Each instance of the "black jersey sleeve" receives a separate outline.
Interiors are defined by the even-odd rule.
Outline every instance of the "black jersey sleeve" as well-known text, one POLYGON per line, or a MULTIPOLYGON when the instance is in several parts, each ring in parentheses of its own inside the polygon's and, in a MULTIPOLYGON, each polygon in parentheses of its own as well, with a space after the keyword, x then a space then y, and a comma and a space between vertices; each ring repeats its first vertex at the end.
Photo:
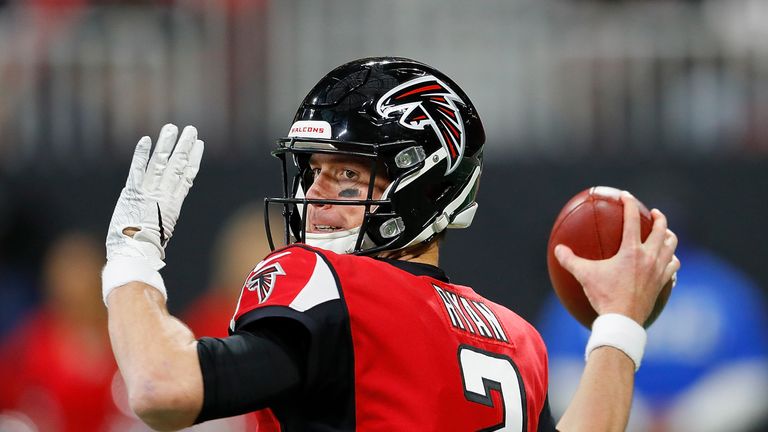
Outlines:
MULTIPOLYGON (((354 365, 350 321, 339 277, 332 264, 321 251, 301 245, 294 245, 273 253, 255 267, 247 277, 230 326, 231 335, 236 335, 244 331, 258 335, 265 330, 269 332, 266 339, 280 347, 298 369, 299 381, 288 388, 278 384, 266 393, 261 387, 262 380, 291 379, 296 371, 275 373, 271 368, 276 367, 263 358, 258 362, 248 359, 241 372, 235 373, 213 371, 204 381, 207 387, 218 390, 205 391, 206 399, 201 417, 206 419, 266 407, 271 408, 284 431, 300 431, 314 428, 313 424, 335 424, 341 429, 354 429, 354 365), (252 391, 255 395, 242 396, 221 394, 236 386, 238 394, 252 391), (236 406, 236 410, 209 409, 208 404, 223 407, 236 406), (212 402, 223 397, 230 398, 222 402, 212 402)), ((267 355, 260 350, 268 349, 274 363, 284 362, 284 356, 260 343, 258 348, 247 346, 261 358, 267 355)), ((218 367, 225 368, 234 360, 225 358, 232 353, 217 354, 218 367)))
POLYGON ((303 386, 307 344, 306 337, 301 328, 290 321, 274 318, 256 327, 240 329, 227 338, 201 338, 198 342, 197 349, 203 377, 204 391, 203 407, 195 423, 242 414, 278 404, 298 392, 303 386))
POLYGON ((539 416, 538 428, 537 431, 540 432, 555 432, 557 431, 554 418, 551 413, 550 405, 547 397, 544 406, 539 416))

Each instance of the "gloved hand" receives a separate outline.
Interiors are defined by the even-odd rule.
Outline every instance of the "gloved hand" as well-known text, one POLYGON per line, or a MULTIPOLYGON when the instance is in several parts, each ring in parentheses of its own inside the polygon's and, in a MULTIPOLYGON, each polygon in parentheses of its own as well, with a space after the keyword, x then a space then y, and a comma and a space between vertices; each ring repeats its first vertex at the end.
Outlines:
MULTIPOLYGON (((191 126, 185 127, 174 149, 178 132, 176 125, 167 124, 161 130, 155 150, 150 158, 151 139, 146 136, 140 139, 136 147, 127 180, 118 200, 110 224, 106 241, 108 263, 103 275, 103 289, 104 299, 116 287, 134 280, 146 282, 153 286, 157 285, 157 278, 162 285, 162 278, 154 274, 164 266, 165 250, 179 217, 182 204, 199 169, 204 147, 203 141, 197 139, 197 130, 191 126)), ((156 287, 164 293, 164 288, 156 287)))

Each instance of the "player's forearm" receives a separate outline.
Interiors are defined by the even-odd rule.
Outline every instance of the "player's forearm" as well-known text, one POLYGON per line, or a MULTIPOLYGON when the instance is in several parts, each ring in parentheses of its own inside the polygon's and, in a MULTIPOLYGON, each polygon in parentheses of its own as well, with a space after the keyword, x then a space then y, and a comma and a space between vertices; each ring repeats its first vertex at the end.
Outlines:
POLYGON ((564 432, 581 431, 624 431, 628 422, 633 390, 635 369, 633 361, 620 350, 606 346, 595 350, 591 353, 575 395, 557 426, 558 431, 564 432))
POLYGON ((109 331, 115 356, 127 387, 132 408, 147 424, 157 429, 177 429, 192 424, 202 405, 202 378, 196 350, 196 341, 191 331, 182 323, 168 313, 163 296, 154 288, 141 282, 132 282, 113 291, 108 297, 109 313, 109 331))

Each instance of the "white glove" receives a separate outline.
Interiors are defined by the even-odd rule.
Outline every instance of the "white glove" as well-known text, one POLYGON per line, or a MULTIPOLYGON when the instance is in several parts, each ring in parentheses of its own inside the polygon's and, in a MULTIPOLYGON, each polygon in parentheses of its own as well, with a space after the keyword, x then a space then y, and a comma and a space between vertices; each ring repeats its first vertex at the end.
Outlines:
POLYGON ((164 266, 165 250, 179 217, 182 204, 199 169, 204 147, 203 142, 197 139, 197 130, 191 126, 185 127, 174 150, 178 130, 175 125, 167 124, 161 130, 155 150, 150 158, 151 139, 146 136, 141 138, 136 147, 127 180, 118 200, 110 224, 106 241, 108 263, 103 274, 104 301, 112 289, 131 281, 142 281, 154 286, 165 294, 158 271, 164 266), (138 231, 132 237, 126 234, 128 227, 138 231))

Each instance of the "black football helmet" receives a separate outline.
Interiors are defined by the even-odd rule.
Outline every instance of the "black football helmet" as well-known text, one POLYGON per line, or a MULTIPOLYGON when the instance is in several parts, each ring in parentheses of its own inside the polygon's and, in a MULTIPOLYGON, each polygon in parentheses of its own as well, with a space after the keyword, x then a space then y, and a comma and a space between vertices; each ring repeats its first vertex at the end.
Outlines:
MULTIPOLYGON (((313 244, 306 232, 307 204, 321 204, 366 206, 362 224, 350 245, 337 252, 363 254, 400 249, 429 240, 446 228, 463 228, 469 226, 478 207, 475 201, 481 170, 485 133, 477 112, 467 96, 451 79, 428 65, 406 58, 380 57, 359 59, 336 68, 318 82, 301 103, 287 137, 277 140, 278 148, 271 153, 282 161, 284 197, 265 199, 266 207, 275 202, 282 205, 286 225, 285 240, 313 244), (349 155, 370 159, 372 175, 366 199, 307 199, 304 195, 313 182, 308 162, 312 153, 327 153, 349 155), (390 182, 381 199, 372 198, 375 173, 383 167, 390 182)), ((265 218, 270 244, 274 249, 269 223, 267 207, 265 218)))

